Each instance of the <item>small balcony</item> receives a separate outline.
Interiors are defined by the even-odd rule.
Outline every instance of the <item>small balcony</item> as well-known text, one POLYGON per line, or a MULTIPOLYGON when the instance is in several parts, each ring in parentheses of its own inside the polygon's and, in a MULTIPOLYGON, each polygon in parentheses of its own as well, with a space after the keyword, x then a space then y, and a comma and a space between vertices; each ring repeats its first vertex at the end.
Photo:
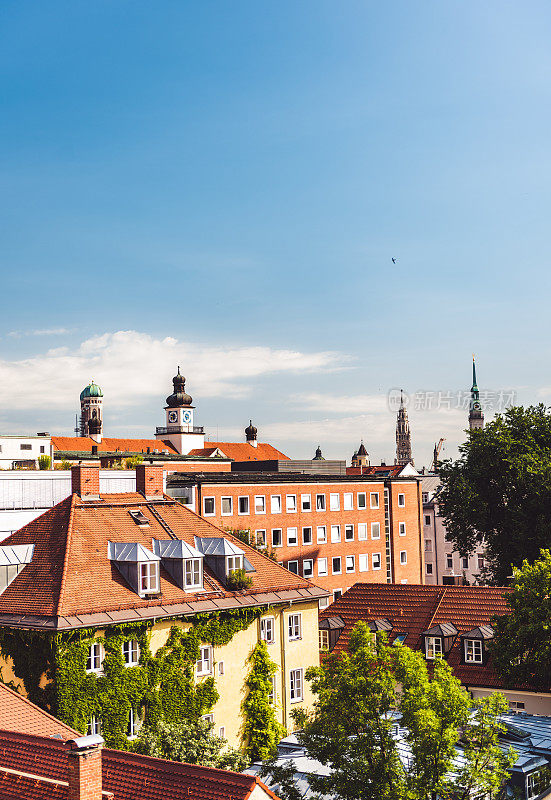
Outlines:
POLYGON ((175 433, 190 434, 204 434, 204 428, 201 426, 195 426, 188 425, 184 426, 159 427, 156 427, 156 436, 161 435, 162 436, 175 433))

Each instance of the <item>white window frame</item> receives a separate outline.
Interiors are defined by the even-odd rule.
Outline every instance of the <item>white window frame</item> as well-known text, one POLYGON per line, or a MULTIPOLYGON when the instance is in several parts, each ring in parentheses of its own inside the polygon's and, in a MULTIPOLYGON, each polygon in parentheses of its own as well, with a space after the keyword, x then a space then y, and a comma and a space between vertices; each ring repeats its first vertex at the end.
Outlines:
POLYGON ((355 571, 355 556, 350 554, 345 556, 345 567, 346 573, 354 573, 355 571))
POLYGON ((204 496, 203 499, 203 516, 207 517, 216 515, 216 496, 204 496), (206 502, 212 500, 213 504, 213 512, 206 512, 206 502))
POLYGON ((406 565, 407 563, 407 552, 406 550, 402 550, 401 552, 400 550, 400 564, 402 565, 406 565))
POLYGON ((255 539, 257 547, 267 547, 267 529, 255 529, 255 539))
POLYGON ((443 644, 442 637, 427 636, 425 639, 425 654, 427 660, 434 660, 438 656, 443 656, 443 644))
POLYGON ((287 527, 287 546, 298 546, 298 527, 287 527), (291 540, 294 538, 294 541, 291 540), (293 534, 294 531, 294 536, 293 534))
POLYGON ((323 652, 329 652, 329 630, 319 629, 319 650, 323 652))
POLYGON ((343 595, 343 591, 342 588, 337 588, 333 590, 333 602, 334 602, 339 599, 343 595))
POLYGON ((230 576, 232 572, 243 569, 243 555, 232 555, 230 556, 226 556, 226 576, 230 576))
POLYGON ((219 661, 217 665, 218 669, 218 676, 223 676, 225 673, 225 666, 224 661, 219 661))
POLYGON ((357 495, 357 504, 358 510, 366 510, 367 508, 367 493, 365 492, 358 492, 357 495))
POLYGON ((283 545, 283 529, 279 528, 276 528, 271 530, 272 536, 272 547, 275 548, 282 547, 283 545), (279 534, 279 544, 276 544, 274 538, 274 533, 275 533, 278 532, 279 534))
POLYGON ((342 557, 340 556, 333 556, 331 557, 332 565, 332 575, 338 575, 342 574, 342 557), (335 561, 338 560, 339 564, 339 566, 338 570, 335 570, 335 561))
POLYGON ((358 541, 363 541, 367 540, 368 536, 368 530, 367 523, 358 523, 358 541))
POLYGON ((260 636, 261 640, 266 642, 266 644, 271 644, 275 642, 275 617, 271 616, 262 617, 260 621, 260 636))
POLYGON ((155 561, 145 561, 143 562, 138 562, 139 595, 159 592, 159 562, 155 561))
POLYGON ((344 492, 343 495, 343 510, 345 511, 349 510, 353 510, 353 492, 344 492))
POLYGON ((202 567, 202 559, 196 558, 184 559, 184 577, 185 591, 188 591, 202 588, 203 584, 202 567), (188 578, 192 579, 188 584, 188 578), (191 568, 187 566, 191 564, 191 568))
POLYGON ((303 578, 309 579, 314 577, 314 559, 303 559, 303 578), (305 566, 309 564, 309 567, 305 566), (307 570, 308 572, 310 574, 307 574, 307 570))
POLYGON ((199 647, 200 653, 200 657, 196 662, 195 671, 196 677, 201 677, 212 674, 213 664, 213 648, 209 645, 202 645, 199 647))
POLYGON ((446 554, 446 557, 447 569, 453 569, 453 554, 449 553, 451 554, 446 554))
POLYGON ((221 496, 221 516, 233 516, 233 496, 221 496), (224 511, 224 501, 229 501, 229 505, 230 511, 224 511))
POLYGON ((282 513, 282 495, 271 495, 271 513, 274 514, 282 513))
POLYGON ((303 668, 295 669, 289 671, 289 681, 290 703, 303 702, 303 668))
POLYGON ((127 667, 135 666, 139 664, 140 650, 138 641, 135 639, 127 640, 122 643, 122 652, 126 668, 127 667))
POLYGON ((136 709, 131 706, 130 708, 127 729, 127 739, 132 740, 136 739, 138 735, 141 725, 141 721, 138 713, 136 709))
POLYGON ((246 515, 250 515, 250 497, 247 495, 243 496, 238 496, 238 516, 246 515), (246 510, 242 511, 241 506, 242 501, 246 501, 246 510))
POLYGON ((329 597, 324 597, 319 599, 318 606, 319 610, 323 610, 323 609, 328 607, 330 603, 329 597))
POLYGON ((301 511, 307 513, 312 511, 311 494, 301 494, 301 511), (306 507, 306 505, 309 506, 310 507, 306 507))
POLYGON ((101 735, 101 718, 94 715, 92 715, 89 720, 88 726, 87 735, 101 735))
POLYGON ((255 506, 255 514, 259 515, 266 514, 266 497, 263 495, 255 495, 254 500, 255 506))
POLYGON ((369 572, 369 553, 365 553, 363 554, 359 554, 358 558, 359 572, 369 572))
POLYGON ((430 539, 425 539, 424 542, 424 551, 432 553, 433 552, 432 545, 432 540, 430 539))
POLYGON ((90 645, 87 660, 86 672, 89 674, 101 674, 103 670, 104 649, 102 642, 94 642, 90 645))
POLYGON ((399 535, 402 536, 406 536, 406 523, 402 521, 403 522, 399 522, 399 535))
POLYGON ((299 563, 298 559, 294 559, 287 562, 287 568, 292 574, 299 575, 299 563), (291 564, 295 566, 295 568, 291 568, 291 564))
POLYGON ((340 511, 340 493, 330 493, 330 506, 329 511, 340 511))
POLYGON ((326 511, 326 497, 324 493, 316 493, 316 512, 322 512, 326 511))
POLYGON ((464 639, 464 660, 466 664, 483 664, 483 644, 481 640, 477 639, 464 639))
POLYGON ((354 525, 352 524, 345 524, 344 527, 345 537, 344 537, 346 542, 349 542, 354 541, 354 525), (349 533, 351 533, 351 536, 348 536, 349 533))
POLYGON ((373 553, 372 556, 372 570, 377 571, 377 570, 381 570, 382 566, 382 558, 381 553, 373 553), (377 558, 378 560, 378 566, 377 563, 377 558))
POLYGON ((318 577, 324 576, 328 576, 328 561, 327 557, 317 558, 318 572, 318 577))
POLYGON ((219 733, 218 735, 219 739, 225 739, 225 726, 221 726, 220 728, 219 726, 219 733))
POLYGON ((341 534, 340 525, 331 525, 331 543, 340 543, 341 541, 341 534))
POLYGON ((380 539, 381 535, 380 531, 381 527, 379 520, 374 522, 371 522, 371 539, 374 540, 380 539))
POLYGON ((327 529, 325 525, 321 526, 317 526, 316 532, 317 534, 317 543, 327 543, 327 529))
POLYGON ((302 541, 304 545, 308 545, 313 544, 313 530, 311 526, 306 526, 302 528, 302 541), (310 531, 310 541, 306 541, 305 535, 305 531, 309 531, 308 530, 310 531))
POLYGON ((288 637, 289 641, 294 641, 302 639, 302 614, 300 613, 288 614, 288 637))
POLYGON ((403 493, 398 493, 398 507, 403 508, 404 508, 406 504, 405 501, 405 494, 403 493))
POLYGON ((378 509, 379 507, 379 492, 371 492, 370 495, 370 508, 373 509, 378 509))
POLYGON ((286 513, 297 513, 297 494, 286 494, 286 513))

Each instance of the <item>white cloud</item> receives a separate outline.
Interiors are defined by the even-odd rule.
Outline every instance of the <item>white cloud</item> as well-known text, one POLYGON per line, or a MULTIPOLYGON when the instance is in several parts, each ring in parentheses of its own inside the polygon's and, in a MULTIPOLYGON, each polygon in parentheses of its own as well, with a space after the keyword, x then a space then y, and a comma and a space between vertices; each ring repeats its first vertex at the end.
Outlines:
POLYGON ((10 331, 7 335, 12 338, 20 338, 24 336, 39 336, 37 337, 64 335, 73 332, 69 329, 60 327, 61 328, 40 329, 21 331, 10 331))
POLYGON ((321 411, 331 411, 340 413, 355 414, 353 413, 363 414, 388 412, 389 409, 387 395, 336 395, 325 393, 305 393, 292 396, 291 400, 298 405, 307 409, 321 411))
POLYGON ((238 397, 247 395, 250 390, 248 379, 280 372, 293 373, 335 371, 350 358, 335 352, 316 352, 310 353, 265 347, 245 347, 219 346, 180 341, 172 337, 161 339, 136 331, 118 331, 90 338, 74 348, 63 347, 50 350, 43 354, 17 361, 0 360, 0 404, 4 410, 11 408, 42 408, 46 402, 51 408, 73 408, 82 388, 92 379, 99 384, 112 407, 138 405, 150 398, 157 398, 170 388, 170 381, 179 363, 183 374, 190 376, 186 389, 202 397, 238 397))

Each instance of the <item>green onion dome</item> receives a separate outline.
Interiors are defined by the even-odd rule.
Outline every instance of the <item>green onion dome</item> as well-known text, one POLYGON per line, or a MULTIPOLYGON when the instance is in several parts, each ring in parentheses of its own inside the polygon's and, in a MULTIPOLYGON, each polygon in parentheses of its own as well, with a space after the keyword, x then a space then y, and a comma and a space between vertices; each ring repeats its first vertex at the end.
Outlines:
POLYGON ((103 397, 103 393, 100 387, 91 380, 91 383, 83 389, 80 395, 80 399, 81 401, 87 398, 96 397, 103 397))

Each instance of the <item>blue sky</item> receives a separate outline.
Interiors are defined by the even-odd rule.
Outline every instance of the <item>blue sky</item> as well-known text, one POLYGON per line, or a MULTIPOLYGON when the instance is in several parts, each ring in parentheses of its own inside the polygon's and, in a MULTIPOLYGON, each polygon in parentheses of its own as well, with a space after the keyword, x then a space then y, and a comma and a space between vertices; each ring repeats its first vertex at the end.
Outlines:
MULTIPOLYGON (((442 391, 470 387, 470 352, 477 352, 481 389, 514 388, 523 403, 548 399, 550 254, 549 233, 551 86, 551 7, 546 2, 323 2, 77 2, 3 2, 0 10, 0 77, 3 109, 0 130, 0 265, 3 302, 0 320, 0 429, 70 431, 82 382, 94 377, 105 388, 106 433, 146 435, 165 418, 161 407, 178 361, 198 405, 198 417, 213 434, 237 438, 252 415, 262 434, 296 457, 307 456, 319 442, 327 455, 345 457, 362 435, 374 459, 393 459, 393 418, 384 401, 390 387, 442 391)), ((416 462, 427 463, 434 441, 445 435, 448 455, 462 438, 465 413, 411 409, 416 462)))

